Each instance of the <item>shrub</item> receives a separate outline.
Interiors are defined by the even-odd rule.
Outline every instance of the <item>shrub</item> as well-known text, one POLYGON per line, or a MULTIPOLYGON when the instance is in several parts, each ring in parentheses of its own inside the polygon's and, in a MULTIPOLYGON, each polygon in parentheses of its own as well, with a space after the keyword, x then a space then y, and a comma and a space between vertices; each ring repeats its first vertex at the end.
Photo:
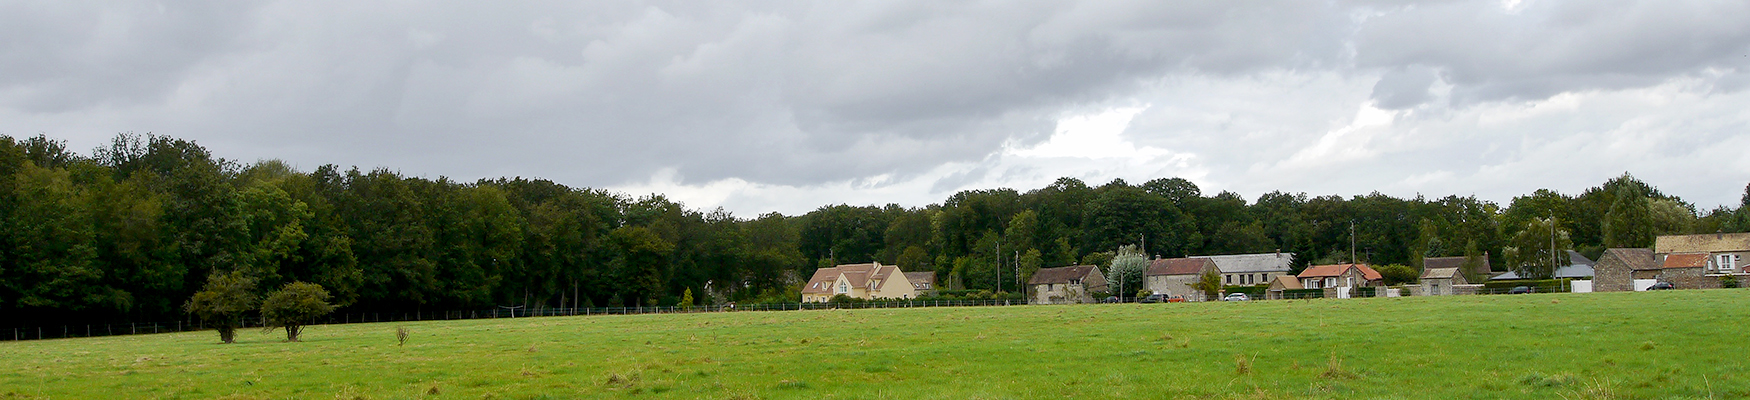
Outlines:
POLYGON ((218 330, 222 343, 233 343, 236 329, 242 326, 244 314, 256 308, 259 298, 254 294, 255 280, 236 272, 221 274, 215 272, 208 277, 208 281, 201 292, 196 292, 184 306, 185 311, 195 314, 218 330))
POLYGON ((1323 289, 1289 289, 1284 291, 1284 299, 1290 299, 1315 298, 1322 298, 1324 293, 1323 289))
POLYGON ((396 335, 398 342, 398 346, 403 346, 408 338, 410 334, 410 330, 405 327, 397 327, 396 335))
POLYGON ((281 289, 268 295, 262 304, 261 311, 269 329, 276 327, 284 327, 287 333, 288 341, 297 342, 303 326, 313 319, 332 313, 334 307, 327 302, 330 298, 329 293, 318 284, 302 282, 291 282, 281 289))
POLYGON ((1739 288, 1739 283, 1735 276, 1727 274, 1720 278, 1721 288, 1739 288))

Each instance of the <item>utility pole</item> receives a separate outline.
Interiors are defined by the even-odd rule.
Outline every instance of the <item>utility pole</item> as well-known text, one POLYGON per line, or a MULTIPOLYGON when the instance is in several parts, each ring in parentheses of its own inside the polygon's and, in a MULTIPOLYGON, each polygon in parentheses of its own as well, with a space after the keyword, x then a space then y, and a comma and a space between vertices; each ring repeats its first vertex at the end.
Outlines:
POLYGON ((1350 225, 1351 247, 1351 256, 1349 260, 1351 265, 1356 263, 1356 252, 1355 227, 1354 220, 1350 220, 1350 225))
POLYGON ((1001 266, 1000 247, 1002 240, 1002 236, 999 234, 999 239, 995 245, 996 248, 995 255, 997 259, 993 268, 995 272, 995 279, 996 292, 1001 292, 1001 281, 1000 276, 1001 266))
POLYGON ((1548 221, 1550 229, 1550 244, 1551 266, 1551 274, 1550 278, 1554 278, 1553 274, 1557 267, 1558 262, 1558 258, 1556 255, 1555 241, 1556 233, 1556 226, 1553 214, 1553 208, 1550 212, 1550 216, 1548 221))

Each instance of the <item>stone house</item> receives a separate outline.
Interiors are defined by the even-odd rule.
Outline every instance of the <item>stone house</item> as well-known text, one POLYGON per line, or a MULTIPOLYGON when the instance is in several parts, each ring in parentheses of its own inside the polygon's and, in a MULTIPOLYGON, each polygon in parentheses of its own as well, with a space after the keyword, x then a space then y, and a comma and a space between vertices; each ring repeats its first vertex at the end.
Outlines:
POLYGON ((1266 299, 1277 300, 1284 299, 1284 294, 1286 290, 1296 290, 1303 289, 1301 282, 1296 276, 1290 275, 1280 275, 1272 279, 1270 284, 1266 287, 1266 299))
POLYGON ((1216 261, 1209 258, 1175 258, 1171 259, 1154 259, 1144 274, 1144 287, 1153 293, 1181 296, 1188 301, 1206 301, 1204 293, 1193 288, 1205 271, 1221 273, 1216 261))
POLYGON ((1652 249, 1638 248, 1612 248, 1605 251, 1594 264, 1594 276, 1593 291, 1598 292, 1612 292, 1636 290, 1634 280, 1638 279, 1647 280, 1656 278, 1662 265, 1655 263, 1652 249))
POLYGON ((838 295, 861 299, 909 299, 917 296, 916 287, 897 266, 883 265, 876 262, 864 264, 849 264, 817 269, 812 278, 804 286, 801 292, 802 302, 825 302, 838 295))
POLYGON ((1106 291, 1108 283, 1098 267, 1090 265, 1073 266, 1041 269, 1035 272, 1027 283, 1033 287, 1032 295, 1029 300, 1031 304, 1066 304, 1095 302, 1094 293, 1106 291))
POLYGON ((1750 233, 1714 233, 1716 234, 1672 235, 1656 237, 1653 250, 1655 261, 1659 262, 1663 270, 1658 279, 1671 283, 1677 288, 1693 289, 1720 288, 1724 279, 1730 277, 1740 282, 1750 278, 1743 257, 1750 255, 1750 233))
POLYGON ((1468 283, 1460 268, 1454 267, 1447 268, 1427 268, 1420 277, 1420 291, 1415 295, 1424 296, 1433 296, 1475 293, 1475 286, 1468 283))
POLYGON ((1270 283, 1276 276, 1289 275, 1291 271, 1295 253, 1273 253, 1228 255, 1198 256, 1188 257, 1213 260, 1223 278, 1223 285, 1258 285, 1270 283))

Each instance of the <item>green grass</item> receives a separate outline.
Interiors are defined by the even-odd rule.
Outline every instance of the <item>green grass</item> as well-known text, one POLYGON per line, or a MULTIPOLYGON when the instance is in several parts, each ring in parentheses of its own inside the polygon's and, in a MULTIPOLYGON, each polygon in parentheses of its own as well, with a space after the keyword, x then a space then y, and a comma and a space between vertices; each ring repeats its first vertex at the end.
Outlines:
POLYGON ((220 345, 212 332, 0 343, 0 398, 340 398, 392 399, 691 398, 714 399, 1289 398, 1750 398, 1744 328, 1750 320, 1750 289, 1664 292, 1208 303, 843 310, 537 318, 318 326, 307 329, 304 343, 284 343, 281 331, 244 330, 236 345, 220 345), (396 326, 413 330, 406 346, 396 347, 396 326))

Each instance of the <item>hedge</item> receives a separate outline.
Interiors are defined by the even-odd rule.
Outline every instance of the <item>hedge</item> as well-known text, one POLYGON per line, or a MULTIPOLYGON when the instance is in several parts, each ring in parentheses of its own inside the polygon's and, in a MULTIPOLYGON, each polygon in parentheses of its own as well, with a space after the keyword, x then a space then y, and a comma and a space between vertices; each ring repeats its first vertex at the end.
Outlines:
POLYGON ((1566 292, 1572 286, 1568 283, 1569 279, 1548 279, 1546 280, 1518 280, 1496 281, 1485 282, 1483 288, 1483 293, 1505 293, 1513 288, 1521 286, 1533 287, 1537 293, 1551 293, 1566 292))
POLYGON ((1267 286, 1259 285, 1248 285, 1246 286, 1223 286, 1222 290, 1227 294, 1238 293, 1246 293, 1250 299, 1263 299, 1268 288, 1267 286))
POLYGON ((1284 290, 1283 297, 1287 299, 1316 298, 1322 298, 1324 293, 1324 289, 1289 289, 1284 290))

